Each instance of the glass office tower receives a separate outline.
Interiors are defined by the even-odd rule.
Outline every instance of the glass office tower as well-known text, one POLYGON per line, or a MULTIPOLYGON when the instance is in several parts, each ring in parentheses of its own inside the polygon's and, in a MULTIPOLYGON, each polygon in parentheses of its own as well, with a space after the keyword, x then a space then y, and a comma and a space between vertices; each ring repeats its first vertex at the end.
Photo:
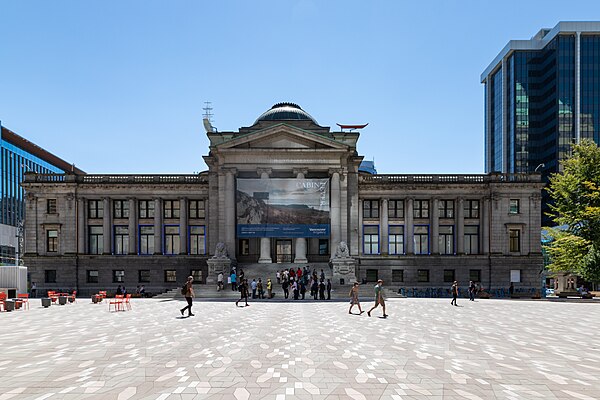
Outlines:
POLYGON ((0 125, 0 170, 1 174, 0 191, 0 265, 15 265, 19 254, 19 241, 23 239, 20 230, 25 215, 24 198, 24 190, 20 187, 25 172, 48 173, 75 173, 79 174, 84 173, 72 165, 32 143, 4 127, 0 125))

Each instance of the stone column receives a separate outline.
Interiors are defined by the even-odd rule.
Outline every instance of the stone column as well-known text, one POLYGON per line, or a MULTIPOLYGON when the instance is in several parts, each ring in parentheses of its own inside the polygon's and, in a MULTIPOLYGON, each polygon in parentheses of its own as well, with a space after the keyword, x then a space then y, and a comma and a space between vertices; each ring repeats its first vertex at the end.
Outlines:
MULTIPOLYGON (((297 238, 295 242, 295 256, 294 263, 307 263, 308 261, 306 256, 307 246, 307 242, 306 238, 297 238)), ((296 175, 296 179, 305 179, 305 175, 308 170, 304 168, 302 169, 294 169, 293 171, 296 175)))
POLYGON ((163 212, 162 207, 162 203, 161 198, 154 198, 154 254, 163 254, 162 249, 162 230, 163 232, 162 223, 163 222, 162 215, 163 212))
POLYGON ((137 254, 137 235, 138 217, 138 213, 136 201, 136 198, 128 198, 129 206, 128 232, 128 242, 129 248, 128 253, 132 255, 137 254))
POLYGON ((434 197, 432 200, 432 207, 430 216, 431 234, 431 254, 439 254, 440 250, 439 249, 439 199, 434 197))
POLYGON ((236 226, 235 216, 236 212, 236 205, 235 200, 236 196, 235 185, 235 178, 237 171, 235 168, 229 168, 225 170, 225 182, 224 215, 225 224, 224 229, 225 237, 225 241, 228 251, 231 252, 230 257, 235 259, 236 250, 235 239, 236 234, 235 230, 236 226))
POLYGON ((414 214, 413 216, 414 198, 410 197, 406 199, 405 232, 406 255, 414 255, 414 231, 413 222, 414 214))
POLYGON ((335 250, 341 239, 341 229, 340 225, 341 221, 340 194, 340 177, 339 170, 333 169, 329 171, 331 175, 331 186, 330 191, 331 195, 330 214, 331 227, 330 240, 330 244, 331 258, 335 254, 335 250))
POLYGON ((111 231, 111 205, 110 198, 104 196, 103 201, 103 254, 112 254, 111 241, 112 236, 111 231))
MULTIPOLYGON (((258 262, 261 263, 272 263, 271 254, 271 247, 270 249, 271 239, 268 237, 262 237, 260 240, 260 256, 258 262)), ((260 175, 260 179, 265 179, 263 180, 269 179, 270 173, 271 175, 272 170, 267 168, 259 168, 256 172, 260 175)))
POLYGON ((81 197, 77 199, 77 252, 80 254, 86 254, 86 234, 85 236, 86 228, 86 199, 81 197))
POLYGON ((389 245, 388 241, 389 235, 389 227, 388 204, 388 198, 383 198, 385 199, 381 199, 380 216, 380 230, 381 234, 379 246, 380 246, 380 254, 386 256, 389 252, 389 245))
POLYGON ((483 199, 483 203, 481 224, 481 253, 487 255, 490 251, 489 243, 490 233, 490 199, 487 197, 483 199))
POLYGON ((464 199, 461 197, 457 199, 456 222, 457 247, 457 254, 464 254, 464 199))
POLYGON ((180 247, 179 254, 184 254, 182 255, 188 254, 188 205, 186 196, 179 199, 180 205, 180 219, 179 223, 180 227, 179 229, 180 239, 180 247))

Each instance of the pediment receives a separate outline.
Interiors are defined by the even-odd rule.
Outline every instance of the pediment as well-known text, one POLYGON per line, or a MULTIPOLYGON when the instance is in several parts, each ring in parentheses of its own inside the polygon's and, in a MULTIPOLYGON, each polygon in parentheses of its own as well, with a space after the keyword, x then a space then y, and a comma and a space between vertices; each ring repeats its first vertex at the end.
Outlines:
POLYGON ((346 150, 347 146, 329 138, 285 124, 281 124, 235 138, 217 146, 220 150, 231 149, 318 149, 346 150))

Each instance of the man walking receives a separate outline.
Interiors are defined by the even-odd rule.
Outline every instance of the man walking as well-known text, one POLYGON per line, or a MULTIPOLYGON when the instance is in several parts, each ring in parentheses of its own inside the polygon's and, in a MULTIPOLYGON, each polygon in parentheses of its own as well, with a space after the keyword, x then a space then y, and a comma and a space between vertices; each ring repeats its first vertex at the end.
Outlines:
POLYGON ((374 288, 375 292, 375 303, 374 305, 367 313, 369 317, 371 316, 371 312, 380 305, 382 306, 383 312, 383 318, 387 318, 388 315, 386 313, 385 303, 383 295, 383 280, 379 279, 376 284, 374 288))
POLYGON ((247 279, 245 279, 241 281, 240 282, 239 288, 240 292, 240 299, 235 302, 237 308, 239 302, 242 300, 246 301, 245 302, 245 306, 249 306, 248 302, 249 290, 247 279))
POLYGON ((457 306, 458 287, 457 281, 454 281, 451 288, 452 296, 453 298, 451 302, 451 305, 457 306))
POLYGON ((327 279, 327 283, 326 287, 327 293, 327 300, 330 300, 331 298, 331 294, 332 286, 330 280, 331 279, 327 279))
POLYGON ((182 293, 184 296, 186 300, 188 305, 180 310, 181 314, 184 315, 184 312, 187 308, 188 312, 188 317, 195 316, 192 312, 192 307, 194 294, 193 287, 193 276, 189 276, 186 283, 184 285, 182 289, 182 293))
POLYGON ((470 301, 474 301, 474 299, 476 291, 476 287, 473 281, 470 281, 469 286, 469 293, 470 301))

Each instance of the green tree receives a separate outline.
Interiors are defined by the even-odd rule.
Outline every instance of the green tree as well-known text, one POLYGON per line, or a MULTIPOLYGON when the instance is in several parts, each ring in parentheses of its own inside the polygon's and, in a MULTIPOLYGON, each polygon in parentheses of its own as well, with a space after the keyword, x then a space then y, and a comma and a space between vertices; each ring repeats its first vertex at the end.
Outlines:
POLYGON ((547 189, 553 201, 550 205, 552 220, 564 229, 551 228, 549 233, 553 240, 545 247, 551 258, 551 264, 547 267, 553 272, 569 272, 582 276, 585 280, 596 281, 600 280, 600 149, 596 143, 590 140, 584 140, 579 144, 573 146, 573 155, 562 163, 563 172, 554 174, 550 178, 550 184, 547 189))

